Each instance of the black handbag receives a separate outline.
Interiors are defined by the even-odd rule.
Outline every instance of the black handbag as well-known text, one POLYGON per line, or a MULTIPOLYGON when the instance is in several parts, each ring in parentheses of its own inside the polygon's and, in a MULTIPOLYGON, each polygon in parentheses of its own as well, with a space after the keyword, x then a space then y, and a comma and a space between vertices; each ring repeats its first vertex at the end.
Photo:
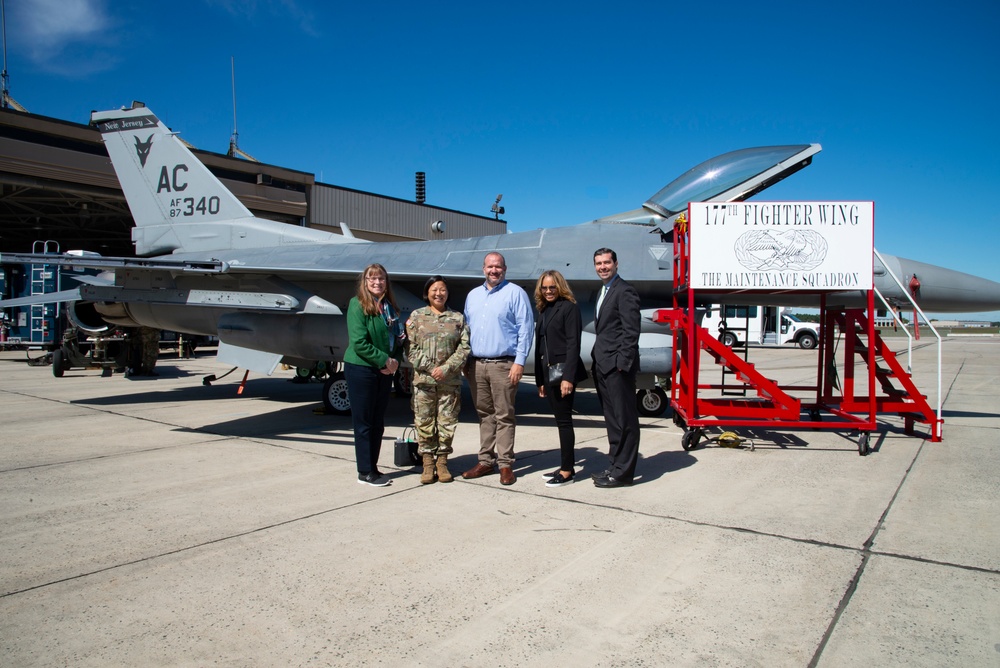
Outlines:
POLYGON ((418 453, 418 444, 416 440, 416 433, 414 428, 406 428, 401 436, 394 441, 394 465, 401 468, 405 468, 415 466, 421 464, 422 460, 418 453))
POLYGON ((556 385, 560 384, 564 376, 565 364, 564 362, 557 363, 548 365, 548 385, 556 385))

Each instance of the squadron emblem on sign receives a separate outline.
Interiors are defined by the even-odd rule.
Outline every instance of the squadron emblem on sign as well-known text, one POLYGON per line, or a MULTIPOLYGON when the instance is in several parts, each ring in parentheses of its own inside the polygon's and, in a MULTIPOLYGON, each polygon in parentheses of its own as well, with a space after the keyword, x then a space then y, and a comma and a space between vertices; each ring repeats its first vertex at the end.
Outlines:
POLYGON ((734 244, 735 255, 740 264, 749 270, 757 271, 768 270, 794 270, 809 271, 820 265, 826 257, 828 248, 827 242, 823 236, 816 231, 806 230, 753 230, 741 235, 734 244))

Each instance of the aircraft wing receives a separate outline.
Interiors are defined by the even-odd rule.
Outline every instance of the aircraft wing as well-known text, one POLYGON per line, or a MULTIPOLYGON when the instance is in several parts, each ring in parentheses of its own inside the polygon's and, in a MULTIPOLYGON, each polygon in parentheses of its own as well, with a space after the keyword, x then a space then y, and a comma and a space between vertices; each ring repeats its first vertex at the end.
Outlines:
POLYGON ((108 270, 121 268, 140 269, 162 269, 174 271, 196 271, 200 273, 220 273, 226 269, 225 264, 215 260, 173 260, 162 258, 148 258, 101 256, 90 256, 82 257, 68 254, 62 255, 30 253, 0 253, 0 263, 27 264, 50 264, 108 270))

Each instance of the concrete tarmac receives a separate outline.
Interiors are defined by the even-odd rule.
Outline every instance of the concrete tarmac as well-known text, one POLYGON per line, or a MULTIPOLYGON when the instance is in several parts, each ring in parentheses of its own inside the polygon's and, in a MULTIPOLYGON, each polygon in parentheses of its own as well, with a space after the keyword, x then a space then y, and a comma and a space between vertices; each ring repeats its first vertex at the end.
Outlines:
MULTIPOLYGON (((290 372, 249 380, 242 397, 235 393, 242 371, 203 387, 201 376, 226 371, 210 357, 160 360, 158 378, 102 378, 97 370, 71 370, 57 380, 48 368, 28 367, 23 352, 0 353, 0 524, 0 666, 825 666, 1000 666, 1000 338, 948 338, 943 345, 944 439, 940 444, 904 434, 899 417, 882 417, 870 456, 859 457, 855 434, 826 431, 756 431, 747 448, 703 447, 686 453, 670 415, 642 419, 641 458, 633 488, 597 489, 588 477, 606 464, 607 437, 594 390, 582 389, 577 402, 578 483, 547 489, 542 476, 558 466, 558 438, 546 404, 524 383, 518 397, 516 485, 503 487, 497 474, 473 481, 419 485, 417 470, 393 467, 392 442, 413 419, 406 399, 392 400, 380 467, 393 478, 387 489, 357 485, 350 418, 316 414, 321 385, 289 383, 290 372)), ((811 381, 817 353, 787 348, 753 350, 750 361, 782 383, 811 381)), ((478 430, 467 392, 451 467, 456 474, 476 464, 478 430)), ((919 345, 912 360, 918 386, 936 401, 935 348, 919 345)))

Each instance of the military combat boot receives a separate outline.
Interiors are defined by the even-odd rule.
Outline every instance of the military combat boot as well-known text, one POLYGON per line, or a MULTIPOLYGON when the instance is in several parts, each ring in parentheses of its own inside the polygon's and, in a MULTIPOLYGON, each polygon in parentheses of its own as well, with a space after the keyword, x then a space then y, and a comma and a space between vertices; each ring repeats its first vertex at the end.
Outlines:
POLYGON ((443 483, 450 482, 454 479, 448 468, 447 463, 448 454, 438 454, 436 462, 438 480, 443 483))
POLYGON ((420 480, 421 484, 432 484, 435 480, 435 476, 434 455, 426 452, 423 456, 423 471, 420 480))

